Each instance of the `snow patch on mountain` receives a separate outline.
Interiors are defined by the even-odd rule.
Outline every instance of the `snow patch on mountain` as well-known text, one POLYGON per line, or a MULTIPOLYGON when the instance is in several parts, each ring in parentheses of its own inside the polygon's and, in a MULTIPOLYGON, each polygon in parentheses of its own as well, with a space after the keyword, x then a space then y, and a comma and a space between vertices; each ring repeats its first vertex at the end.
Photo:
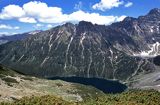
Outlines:
POLYGON ((136 53, 132 54, 135 56, 142 57, 154 57, 160 55, 160 43, 159 42, 155 42, 157 43, 151 44, 149 46, 150 50, 146 51, 141 51, 140 53, 136 53))

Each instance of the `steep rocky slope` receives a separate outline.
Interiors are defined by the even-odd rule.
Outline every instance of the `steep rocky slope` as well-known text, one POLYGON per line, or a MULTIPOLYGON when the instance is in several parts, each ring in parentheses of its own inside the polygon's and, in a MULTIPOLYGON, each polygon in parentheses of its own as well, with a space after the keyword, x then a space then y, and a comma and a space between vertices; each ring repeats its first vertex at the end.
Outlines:
POLYGON ((13 68, 22 73, 41 77, 68 76, 93 77, 103 78, 108 79, 117 79, 121 81, 128 81, 139 75, 143 76, 144 75, 150 73, 159 72, 159 67, 155 66, 152 61, 152 57, 158 56, 160 52, 159 47, 160 38, 159 40, 160 32, 160 9, 152 9, 147 15, 136 18, 127 17, 121 22, 115 23, 111 25, 107 26, 93 24, 89 22, 82 21, 75 25, 70 23, 67 23, 61 26, 56 27, 46 31, 38 33, 29 37, 24 40, 8 43, 0 46, 0 63, 13 68))

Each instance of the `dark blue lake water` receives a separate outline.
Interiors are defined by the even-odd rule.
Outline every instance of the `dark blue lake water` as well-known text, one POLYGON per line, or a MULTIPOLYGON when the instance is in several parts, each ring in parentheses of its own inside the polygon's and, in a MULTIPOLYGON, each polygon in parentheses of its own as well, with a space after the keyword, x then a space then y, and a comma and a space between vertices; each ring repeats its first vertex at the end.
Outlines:
POLYGON ((104 79, 95 78, 91 78, 75 77, 52 77, 54 78, 50 78, 48 79, 55 80, 61 80, 69 82, 82 84, 85 85, 89 85, 94 87, 104 92, 105 93, 115 93, 113 94, 117 93, 120 93, 126 90, 127 88, 127 86, 123 84, 121 84, 121 83, 117 81, 113 81, 104 79))

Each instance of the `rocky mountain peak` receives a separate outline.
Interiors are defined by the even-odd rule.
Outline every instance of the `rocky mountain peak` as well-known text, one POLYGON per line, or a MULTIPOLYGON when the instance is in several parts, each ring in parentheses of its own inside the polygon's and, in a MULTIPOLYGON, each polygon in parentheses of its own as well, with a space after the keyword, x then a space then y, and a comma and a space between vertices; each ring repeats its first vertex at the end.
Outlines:
POLYGON ((141 16, 139 17, 140 21, 147 21, 145 22, 149 21, 157 23, 160 21, 160 9, 156 8, 154 9, 152 9, 147 15, 143 16, 141 16))
POLYGON ((73 27, 75 25, 70 22, 68 22, 66 23, 62 26, 69 27, 73 27))
POLYGON ((90 22, 84 21, 80 21, 78 25, 77 26, 77 31, 78 33, 82 33, 88 31, 95 31, 95 25, 94 25, 90 22))
POLYGON ((93 28, 95 26, 90 22, 84 21, 80 21, 78 25, 78 27, 81 27, 89 29, 89 28, 93 28))
POLYGON ((159 8, 155 8, 151 10, 148 14, 149 15, 160 15, 160 9, 159 8))
POLYGON ((123 22, 127 22, 131 21, 136 20, 136 18, 130 17, 126 17, 123 21, 123 22))
POLYGON ((78 25, 80 26, 83 25, 89 26, 93 26, 94 25, 90 22, 84 21, 80 21, 78 25))

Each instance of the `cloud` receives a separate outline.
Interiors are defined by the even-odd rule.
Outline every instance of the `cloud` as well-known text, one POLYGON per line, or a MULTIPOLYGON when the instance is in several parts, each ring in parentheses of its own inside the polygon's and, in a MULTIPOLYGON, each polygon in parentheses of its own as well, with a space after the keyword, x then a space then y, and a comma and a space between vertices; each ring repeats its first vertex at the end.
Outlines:
POLYGON ((45 25, 41 24, 36 24, 37 27, 43 27, 45 25))
POLYGON ((46 3, 34 1, 35 2, 30 2, 23 5, 23 9, 27 15, 27 16, 31 16, 35 17, 36 15, 36 17, 45 18, 50 18, 54 16, 54 17, 58 15, 58 16, 61 15, 62 15, 62 9, 58 7, 48 7, 46 3))
POLYGON ((5 35, 9 35, 9 33, 7 32, 0 32, 0 36, 5 35))
POLYGON ((125 7, 130 7, 134 4, 131 2, 127 2, 129 3, 125 4, 125 7))
POLYGON ((128 16, 123 15, 118 18, 117 17, 117 21, 122 21, 128 16))
POLYGON ((15 29, 16 30, 21 28, 17 26, 13 27, 9 25, 1 24, 0 25, 0 29, 15 29))
POLYGON ((35 28, 39 28, 45 26, 43 24, 39 24, 39 23, 33 26, 35 28))
POLYGON ((20 7, 17 5, 9 5, 5 7, 2 9, 2 11, 0 15, 0 19, 6 19, 19 18, 24 16, 25 14, 24 10, 20 7))
POLYGON ((20 27, 16 26, 14 27, 12 28, 14 29, 20 29, 20 27))
POLYGON ((75 3, 74 9, 77 10, 81 10, 83 6, 83 4, 80 0, 76 5, 75 3))
POLYGON ((49 25, 48 23, 47 28, 52 28, 54 26, 50 24, 49 25))
POLYGON ((17 19, 21 22, 28 23, 37 23, 37 22, 34 18, 30 17, 24 17, 17 19))
POLYGON ((51 24, 48 24, 46 25, 38 23, 39 24, 34 25, 33 27, 37 29, 40 28, 45 27, 46 28, 50 28, 55 27, 51 24))
POLYGON ((6 35, 4 36, 8 36, 17 34, 19 33, 14 33, 4 32, 0 32, 0 37, 6 35))
POLYGON ((70 15, 69 17, 70 21, 74 21, 72 20, 77 21, 83 21, 81 20, 92 22, 94 24, 102 24, 100 25, 106 24, 106 25, 110 24, 119 20, 119 18, 121 18, 121 16, 119 17, 117 16, 103 16, 97 13, 89 13, 79 10, 81 11, 77 11, 71 14, 70 15))
MULTIPOLYGON (((1 13, 0 14, 0 19, 15 19, 21 22, 34 23, 40 22, 41 23, 46 23, 61 24, 67 22, 76 22, 84 20, 82 21, 87 21, 98 24, 105 24, 107 25, 117 21, 121 20, 122 16, 109 16, 101 15, 98 13, 91 13, 80 10, 78 10, 69 14, 65 14, 63 13, 61 8, 59 7, 51 7, 49 6, 45 3, 38 1, 32 1, 25 4, 21 7, 17 5, 10 5, 3 8, 1 13), (18 14, 17 12, 18 10, 19 12, 18 14), (16 14, 14 14, 15 12, 16 11, 16 14)), ((123 2, 118 0, 112 0, 112 2, 110 2, 110 0, 102 0, 103 5, 106 6, 106 5, 109 7, 104 7, 103 9, 111 8, 113 7, 117 7, 122 4, 123 4, 123 2), (109 2, 109 5, 108 3, 109 2)))
POLYGON ((113 7, 118 7, 124 3, 123 1, 117 0, 101 0, 100 2, 93 5, 92 8, 95 9, 99 10, 104 11, 108 9, 115 8, 113 7))

